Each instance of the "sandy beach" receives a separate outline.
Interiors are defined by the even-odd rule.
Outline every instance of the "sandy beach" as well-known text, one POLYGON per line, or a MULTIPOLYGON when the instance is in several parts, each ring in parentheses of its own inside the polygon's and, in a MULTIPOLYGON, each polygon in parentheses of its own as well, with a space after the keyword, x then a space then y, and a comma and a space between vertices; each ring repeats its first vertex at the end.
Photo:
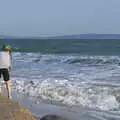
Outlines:
POLYGON ((35 120, 35 117, 33 117, 32 113, 27 109, 22 106, 21 106, 17 103, 9 99, 2 94, 0 92, 0 120, 35 120))

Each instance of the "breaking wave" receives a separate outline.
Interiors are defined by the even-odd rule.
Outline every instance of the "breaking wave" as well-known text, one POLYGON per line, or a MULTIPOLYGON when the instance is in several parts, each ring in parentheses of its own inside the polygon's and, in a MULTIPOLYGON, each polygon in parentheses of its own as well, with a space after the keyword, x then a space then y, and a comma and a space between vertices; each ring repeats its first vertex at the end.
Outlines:
POLYGON ((16 55, 21 54, 19 55, 24 57, 24 60, 29 59, 29 62, 31 59, 31 62, 41 62, 52 63, 56 62, 54 63, 60 63, 75 64, 89 64, 87 65, 92 64, 90 65, 99 64, 97 65, 105 64, 109 64, 107 65, 111 64, 109 65, 114 64, 119 65, 120 63, 120 56, 90 56, 74 55, 70 56, 72 55, 62 55, 56 54, 58 55, 50 54, 44 54, 46 55, 38 53, 37 54, 33 53, 15 53, 18 54, 16 55))
POLYGON ((102 110, 119 110, 119 108, 120 96, 119 98, 120 89, 117 88, 119 87, 114 88, 109 86, 88 86, 84 85, 78 86, 74 85, 71 83, 67 81, 47 80, 45 80, 41 82, 37 81, 32 81, 25 83, 27 82, 21 81, 14 81, 13 86, 14 84, 14 89, 16 89, 19 93, 27 95, 30 97, 31 97, 38 103, 41 101, 46 101, 55 104, 62 104, 72 106, 80 106, 80 105, 92 108, 94 108, 102 110))

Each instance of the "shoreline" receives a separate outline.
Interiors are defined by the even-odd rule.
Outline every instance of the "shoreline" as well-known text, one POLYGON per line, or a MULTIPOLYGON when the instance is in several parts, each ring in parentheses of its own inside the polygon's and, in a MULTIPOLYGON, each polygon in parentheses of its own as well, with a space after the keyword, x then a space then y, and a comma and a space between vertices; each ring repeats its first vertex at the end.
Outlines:
MULTIPOLYGON (((26 115, 25 116, 29 113, 31 114, 29 115, 35 118, 33 119, 21 119, 24 120, 39 120, 44 116, 49 115, 47 116, 51 115, 54 115, 59 116, 65 118, 67 118, 69 120, 91 120, 95 119, 96 120, 100 117, 102 118, 107 117, 111 119, 112 118, 117 118, 113 115, 115 115, 119 116, 119 112, 114 112, 110 111, 112 112, 98 110, 96 109, 92 109, 80 106, 81 107, 63 106, 48 103, 40 102, 39 104, 34 102, 34 101, 31 100, 31 98, 25 95, 20 94, 15 91, 13 91, 12 94, 13 99, 11 100, 7 99, 2 93, 2 98, 3 98, 8 101, 18 105, 19 105, 21 109, 22 107, 22 112, 26 111, 25 112, 27 113, 22 113, 26 115)), ((8 105, 7 107, 6 105, 6 110, 7 108, 9 109, 8 105)), ((4 115, 6 112, 5 113, 3 109, 4 115)), ((4 120, 8 120, 6 119, 1 119, 4 120)), ((13 104, 12 107, 13 108, 14 108, 13 104)), ((18 115, 20 116, 19 113, 18 115)), ((1 99, 1 95, 0 97, 1 99)), ((1 106, 0 108, 1 110, 1 106)), ((18 118, 17 120, 19 120, 18 118)))
POLYGON ((31 100, 31 98, 25 95, 20 95, 22 94, 16 93, 14 90, 13 95, 14 93, 13 98, 14 102, 15 101, 29 110, 30 110, 37 120, 41 120, 39 119, 46 115, 55 115, 68 118, 68 120, 94 120, 92 119, 96 120, 100 118, 99 117, 103 118, 107 118, 108 117, 109 119, 114 118, 116 118, 115 115, 119 116, 118 118, 120 118, 120 114, 119 110, 118 112, 116 111, 107 111, 95 109, 90 108, 86 107, 78 106, 80 107, 64 106, 62 104, 62 106, 54 104, 46 103, 42 102, 36 103, 35 102, 31 100))
POLYGON ((35 120, 35 118, 30 110, 27 109, 13 100, 8 99, 5 95, 0 92, 0 119, 3 120, 9 120, 7 119, 12 120, 35 120))
POLYGON ((82 108, 76 111, 77 110, 73 108, 72 110, 71 107, 63 106, 56 105, 52 104, 46 103, 41 102, 38 104, 31 100, 27 96, 18 94, 14 91, 13 94, 13 100, 19 104, 23 106, 32 112, 33 116, 36 116, 34 117, 38 120, 42 117, 46 115, 56 115, 64 117, 66 117, 71 120, 78 120, 78 119, 81 115, 78 113, 76 112, 79 111, 80 110, 81 112, 82 114, 82 109, 84 108, 82 108))
POLYGON ((74 107, 70 107, 57 105, 47 103, 41 102, 38 104, 31 100, 30 100, 28 96, 17 94, 14 90, 13 95, 13 100, 17 102, 21 105, 30 110, 37 120, 40 120, 40 118, 46 115, 56 115, 64 117, 66 117, 71 120, 82 120, 82 118, 86 119, 87 120, 88 116, 85 115, 89 112, 88 108, 86 111, 86 109, 82 107, 78 108, 74 107))

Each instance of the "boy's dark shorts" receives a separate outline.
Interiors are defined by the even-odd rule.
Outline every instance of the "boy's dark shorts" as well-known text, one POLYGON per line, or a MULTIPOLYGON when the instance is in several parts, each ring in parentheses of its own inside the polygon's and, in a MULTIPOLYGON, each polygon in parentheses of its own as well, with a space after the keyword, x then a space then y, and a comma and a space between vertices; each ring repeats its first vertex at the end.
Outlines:
POLYGON ((0 69, 0 78, 2 74, 4 81, 8 81, 10 78, 9 70, 5 68, 4 69, 0 69))

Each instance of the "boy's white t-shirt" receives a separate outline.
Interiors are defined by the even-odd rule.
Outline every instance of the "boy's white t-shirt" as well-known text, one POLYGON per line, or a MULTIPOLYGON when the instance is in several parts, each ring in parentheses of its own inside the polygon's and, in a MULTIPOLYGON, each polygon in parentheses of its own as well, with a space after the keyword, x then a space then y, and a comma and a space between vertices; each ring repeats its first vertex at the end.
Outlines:
POLYGON ((3 68, 9 68, 11 65, 11 61, 9 52, 5 52, 3 51, 1 52, 0 53, 0 69, 3 68))

